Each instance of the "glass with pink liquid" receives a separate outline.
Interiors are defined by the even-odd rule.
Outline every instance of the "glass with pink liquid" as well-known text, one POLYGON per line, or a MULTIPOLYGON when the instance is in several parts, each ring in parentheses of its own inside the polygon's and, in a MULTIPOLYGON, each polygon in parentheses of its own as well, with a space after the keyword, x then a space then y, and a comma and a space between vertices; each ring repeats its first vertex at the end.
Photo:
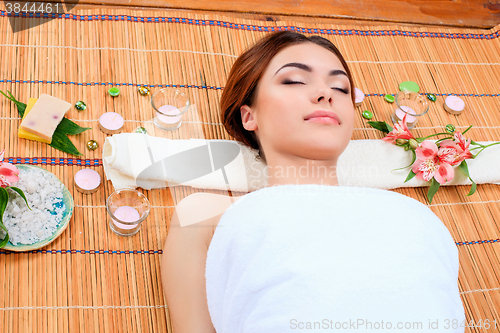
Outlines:
POLYGON ((183 92, 174 88, 162 88, 162 89, 155 91, 151 98, 151 103, 155 112, 154 123, 157 127, 163 130, 170 131, 177 129, 182 125, 182 115, 189 110, 190 104, 188 96, 183 92))
POLYGON ((406 123, 409 129, 412 129, 416 124, 419 118, 427 113, 429 109, 429 104, 426 97, 417 93, 409 91, 399 91, 395 98, 396 107, 391 115, 391 119, 393 123, 396 123, 403 119, 406 113, 406 123))
POLYGON ((122 236, 131 236, 137 233, 141 227, 141 223, 148 217, 150 210, 150 204, 148 199, 141 192, 131 189, 124 189, 113 192, 108 198, 106 202, 106 207, 109 217, 109 226, 115 234, 122 236))

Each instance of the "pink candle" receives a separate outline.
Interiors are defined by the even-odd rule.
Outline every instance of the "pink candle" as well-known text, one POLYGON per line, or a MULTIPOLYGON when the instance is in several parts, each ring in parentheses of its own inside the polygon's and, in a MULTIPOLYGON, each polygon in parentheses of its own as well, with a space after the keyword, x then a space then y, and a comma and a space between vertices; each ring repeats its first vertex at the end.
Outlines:
POLYGON ((87 194, 93 193, 97 191, 101 182, 101 178, 99 174, 95 170, 89 169, 82 169, 76 173, 74 178, 75 182, 75 186, 78 191, 82 193, 87 194))
MULTIPOLYGON (((124 222, 136 222, 140 219, 140 215, 138 211, 134 208, 130 206, 122 206, 117 208, 113 214, 116 218, 124 222)), ((113 218, 113 222, 118 228, 125 229, 133 229, 138 227, 138 224, 125 224, 121 223, 114 219, 113 218)))
POLYGON ((406 118, 406 123, 413 123, 416 119, 417 118, 411 115, 415 115, 416 113, 413 109, 407 106, 400 106, 400 108, 397 108, 395 112, 397 117, 401 120, 402 120, 405 115, 405 111, 407 115, 406 118))
POLYGON ((117 113, 113 112, 107 112, 103 114, 102 114, 99 120, 99 126, 101 130, 102 131, 107 134, 116 134, 121 132, 124 124, 124 120, 122 116, 117 113))
POLYGON ((363 101, 365 97, 365 94, 360 89, 356 88, 355 89, 355 104, 356 106, 360 105, 363 101))
POLYGON ((461 114, 465 107, 465 103, 460 97, 454 96, 448 96, 445 100, 444 109, 448 112, 455 115, 461 114))
POLYGON ((181 116, 177 116, 180 112, 180 110, 174 106, 170 105, 163 105, 158 109, 157 116, 159 122, 164 124, 167 126, 178 123, 181 119, 181 116))

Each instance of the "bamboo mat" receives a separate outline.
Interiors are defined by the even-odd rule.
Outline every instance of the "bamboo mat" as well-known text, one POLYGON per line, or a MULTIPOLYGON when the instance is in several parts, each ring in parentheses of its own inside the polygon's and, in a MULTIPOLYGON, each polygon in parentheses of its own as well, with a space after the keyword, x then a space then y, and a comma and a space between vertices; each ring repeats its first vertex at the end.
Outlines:
MULTIPOLYGON (((171 332, 168 311, 162 292, 160 276, 160 260, 175 197, 184 197, 196 190, 189 187, 144 191, 152 205, 151 213, 138 234, 130 238, 121 238, 112 233, 107 225, 105 200, 113 190, 111 182, 105 182, 95 194, 83 195, 74 190, 73 175, 85 165, 97 170, 104 179, 100 150, 88 151, 84 144, 90 139, 96 139, 102 148, 106 135, 99 130, 97 120, 102 113, 112 111, 122 114, 126 120, 124 131, 129 133, 139 126, 145 126, 151 135, 180 139, 198 138, 230 139, 221 126, 218 103, 228 73, 237 55, 268 32, 286 28, 321 35, 333 41, 346 57, 354 76, 355 85, 368 94, 356 117, 353 139, 377 139, 381 135, 368 127, 361 115, 363 109, 373 110, 376 120, 390 121, 391 106, 382 97, 385 93, 396 94, 401 81, 412 80, 420 84, 422 92, 435 94, 439 97, 414 133, 420 136, 435 133, 450 122, 462 130, 473 123, 470 135, 475 141, 500 140, 500 48, 499 27, 489 30, 413 27, 395 25, 361 26, 323 24, 313 18, 296 23, 291 16, 288 21, 261 21, 199 12, 78 6, 69 14, 50 21, 42 18, 17 17, 14 23, 22 26, 47 21, 43 24, 14 34, 4 11, 0 17, 0 91, 9 90, 21 101, 47 93, 70 102, 85 101, 88 107, 83 113, 72 108, 66 116, 93 129, 71 138, 83 156, 69 156, 46 145, 16 138, 20 120, 14 104, 0 96, 0 148, 5 148, 9 162, 37 164, 56 174, 67 186, 75 199, 75 210, 67 230, 45 249, 26 253, 16 253, 0 250, 0 323, 2 332, 171 332), (179 86, 188 92, 194 107, 184 116, 185 122, 178 131, 167 133, 154 129, 149 99, 138 94, 137 85, 149 85, 152 91, 162 86, 179 86), (444 111, 442 104, 448 94, 461 95, 468 107, 462 116, 452 116, 444 111), (106 93, 112 85, 119 86, 122 92, 116 99, 106 93)), ((491 328, 465 330, 492 332, 495 318, 500 325, 500 186, 479 184, 476 194, 467 198, 468 186, 441 187, 430 207, 443 221, 457 243, 460 255, 459 285, 468 320, 490 320, 491 328)), ((426 204, 426 188, 402 188, 397 190, 426 204)))

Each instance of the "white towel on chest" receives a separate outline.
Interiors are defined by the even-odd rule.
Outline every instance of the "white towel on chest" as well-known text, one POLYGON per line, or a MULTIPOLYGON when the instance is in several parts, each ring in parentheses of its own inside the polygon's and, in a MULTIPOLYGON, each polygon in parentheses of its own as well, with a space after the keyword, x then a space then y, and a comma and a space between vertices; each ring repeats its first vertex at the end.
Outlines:
POLYGON ((422 327, 413 331, 452 332, 463 332, 463 328, 445 330, 445 321, 456 319, 461 323, 465 318, 457 284, 458 274, 458 251, 452 238, 445 226, 425 205, 400 194, 376 189, 319 185, 281 185, 252 192, 233 204, 223 215, 217 227, 208 251, 206 266, 206 285, 208 305, 213 324, 218 333, 294 332, 308 325, 318 331, 332 330, 337 323, 350 323, 345 331, 363 332, 378 331, 372 326, 391 323, 393 331, 398 323, 421 322, 422 327), (438 329, 429 330, 428 323, 438 321, 438 329))

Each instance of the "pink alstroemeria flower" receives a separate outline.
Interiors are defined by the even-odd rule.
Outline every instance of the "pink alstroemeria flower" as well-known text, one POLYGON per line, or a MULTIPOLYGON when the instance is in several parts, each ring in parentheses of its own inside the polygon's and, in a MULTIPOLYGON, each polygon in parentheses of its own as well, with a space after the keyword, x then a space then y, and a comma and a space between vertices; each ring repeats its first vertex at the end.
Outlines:
POLYGON ((441 159, 439 155, 439 150, 436 144, 433 142, 425 140, 416 149, 416 159, 412 166, 412 170, 416 175, 417 178, 422 180, 429 181, 434 177, 441 185, 453 179, 454 175, 454 170, 452 166, 444 160, 441 159))
POLYGON ((440 147, 437 154, 438 158, 440 162, 449 164, 453 166, 456 165, 460 164, 463 160, 464 158, 460 155, 458 151, 459 147, 458 148, 450 146, 445 146, 447 147, 440 147))
POLYGON ((443 149, 442 154, 441 152, 442 158, 441 160, 445 161, 451 165, 456 165, 460 164, 463 160, 473 158, 473 154, 470 152, 469 148, 471 141, 471 139, 466 140, 460 132, 456 132, 454 135, 454 140, 445 140, 441 142, 440 146, 440 150, 443 149))
POLYGON ((459 132, 455 132, 454 136, 454 140, 458 143, 459 147, 463 150, 460 154, 464 159, 468 159, 473 158, 473 154, 469 151, 469 147, 471 143, 471 139, 465 139, 463 135, 459 132))
POLYGON ((391 143, 395 143, 397 139, 406 139, 404 140, 414 139, 414 137, 410 131, 409 130, 406 124, 406 113, 405 115, 402 120, 401 120, 396 124, 394 124, 394 127, 392 131, 385 136, 387 137, 382 138, 383 141, 387 141, 391 143))
POLYGON ((0 152, 0 186, 3 187, 11 186, 11 184, 19 180, 18 173, 19 175, 19 170, 13 165, 9 163, 3 162, 4 154, 5 149, 0 152))

